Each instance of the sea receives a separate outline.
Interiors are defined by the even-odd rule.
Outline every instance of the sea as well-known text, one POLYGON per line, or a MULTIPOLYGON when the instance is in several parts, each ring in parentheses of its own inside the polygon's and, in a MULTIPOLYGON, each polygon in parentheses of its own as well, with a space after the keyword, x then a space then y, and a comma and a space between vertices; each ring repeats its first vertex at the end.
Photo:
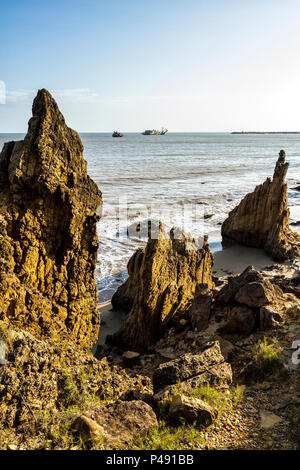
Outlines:
MULTIPOLYGON (((148 220, 155 226, 160 219, 168 229, 174 226, 183 229, 193 237, 200 238, 207 233, 212 251, 221 250, 221 225, 230 210, 234 208, 244 196, 267 178, 272 177, 279 150, 284 149, 286 153, 286 158, 290 165, 287 176, 288 190, 288 202, 291 214, 291 224, 300 221, 300 191, 294 188, 300 185, 300 134, 241 134, 219 133, 169 133, 163 136, 145 136, 140 133, 127 133, 121 138, 112 138, 111 133, 88 133, 80 134, 84 147, 84 157, 87 161, 89 174, 102 190, 103 202, 101 217, 97 227, 100 242, 96 275, 100 304, 108 302, 116 289, 127 277, 127 262, 137 248, 146 245, 148 220)), ((24 134, 0 134, 0 148, 5 141, 22 139, 24 134)))

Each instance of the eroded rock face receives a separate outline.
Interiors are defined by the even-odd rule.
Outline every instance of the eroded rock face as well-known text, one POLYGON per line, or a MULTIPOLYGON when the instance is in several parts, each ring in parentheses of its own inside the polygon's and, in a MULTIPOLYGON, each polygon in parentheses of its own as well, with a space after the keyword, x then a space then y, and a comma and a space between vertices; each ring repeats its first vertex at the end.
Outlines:
POLYGON ((200 331, 206 328, 209 323, 211 311, 212 299, 212 295, 210 291, 206 292, 201 292, 201 290, 198 294, 196 290, 196 294, 189 312, 190 320, 192 327, 200 331))
POLYGON ((293 296, 284 294, 281 288, 277 285, 272 283, 259 272, 255 270, 253 266, 249 266, 239 275, 232 278, 220 291, 216 299, 216 304, 226 306, 228 311, 226 325, 220 329, 226 333, 249 335, 256 329, 270 329, 279 321, 283 321, 285 312, 290 305, 290 302, 297 303, 297 299, 293 296))
POLYGON ((232 375, 231 366, 225 362, 224 358, 221 352, 220 346, 218 341, 206 344, 199 354, 186 354, 181 357, 162 364, 156 369, 153 375, 153 385, 155 393, 162 391, 164 394, 166 390, 173 391, 173 386, 179 383, 183 391, 188 391, 193 388, 208 384, 216 387, 225 388, 232 382, 232 375))
POLYGON ((128 313, 132 309, 134 300, 137 296, 138 286, 138 277, 142 262, 144 254, 144 250, 141 248, 137 249, 130 259, 127 265, 128 277, 124 284, 117 289, 112 298, 111 302, 114 310, 121 309, 128 313))
POLYGON ((138 436, 143 437, 152 429, 158 428, 158 424, 156 416, 152 408, 146 403, 141 400, 123 401, 120 400, 107 406, 91 411, 86 411, 85 415, 90 421, 94 429, 98 426, 99 431, 103 429, 102 437, 105 444, 106 448, 115 448, 127 444, 131 444, 134 439, 138 436))
POLYGON ((96 288, 94 273, 98 244, 96 233, 97 208, 101 203, 101 193, 96 185, 87 174, 87 164, 83 157, 83 148, 79 135, 68 127, 56 103, 48 91, 40 89, 33 103, 33 116, 29 122, 28 132, 23 141, 6 143, 0 155, 0 319, 5 319, 38 335, 52 335, 67 332, 72 339, 89 348, 95 340, 99 326, 99 319, 96 310, 96 288))
POLYGON ((285 182, 285 178, 288 168, 288 163, 285 163, 285 152, 281 149, 274 172, 273 179, 267 178, 263 184, 256 187, 254 192, 247 194, 237 207, 229 213, 228 217, 223 223, 221 232, 224 241, 229 239, 251 247, 263 248, 274 260, 281 261, 294 258, 300 256, 300 235, 289 228, 289 219, 290 213, 287 207, 287 186, 285 182))
POLYGON ((152 394, 152 387, 150 379, 141 376, 129 377, 123 369, 109 367, 106 360, 99 361, 93 357, 91 353, 82 351, 77 345, 70 341, 65 341, 60 344, 35 338, 32 334, 25 331, 9 328, 5 330, 3 321, 0 328, 4 332, 4 342, 6 350, 6 364, 0 368, 0 422, 11 428, 18 428, 28 424, 44 410, 48 410, 52 413, 76 404, 78 406, 95 396, 100 400, 112 400, 123 397, 130 393, 134 397, 143 397, 152 394))
POLYGON ((203 425, 207 426, 213 423, 214 419, 216 419, 218 414, 216 409, 211 406, 202 400, 195 398, 187 397, 183 395, 177 395, 172 398, 169 410, 169 418, 175 422, 180 422, 183 418, 187 423, 199 426, 203 425))
POLYGON ((277 286, 275 286, 252 266, 248 266, 241 274, 231 278, 231 279, 220 291, 217 297, 217 303, 226 304, 235 300, 239 303, 244 304, 250 307, 260 307, 271 303, 275 300, 277 295, 282 294, 281 289, 277 286))
POLYGON ((188 240, 184 234, 177 238, 173 229, 168 236, 161 225, 158 238, 154 239, 149 238, 146 248, 135 253, 129 263, 129 278, 124 285, 120 287, 114 297, 113 303, 114 307, 120 307, 126 310, 133 305, 120 331, 113 336, 112 341, 116 344, 128 346, 134 350, 143 350, 155 342, 161 335, 169 320, 177 313, 187 310, 190 306, 195 294, 196 286, 200 285, 211 288, 213 287, 212 274, 213 258, 206 238, 203 248, 196 247, 195 240, 188 240), (130 292, 134 293, 134 298, 130 297, 130 292))

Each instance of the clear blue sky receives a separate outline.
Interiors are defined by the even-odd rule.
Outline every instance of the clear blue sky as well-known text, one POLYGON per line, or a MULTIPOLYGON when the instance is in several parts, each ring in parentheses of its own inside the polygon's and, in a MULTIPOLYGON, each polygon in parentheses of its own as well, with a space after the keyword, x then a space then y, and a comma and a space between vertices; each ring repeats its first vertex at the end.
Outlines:
POLYGON ((0 105, 0 132, 21 132, 26 130, 33 97, 38 88, 45 87, 52 92, 70 125, 78 131, 138 131, 148 128, 165 126, 174 131, 289 130, 300 130, 300 84, 300 0, 50 0, 0 0, 1 12, 0 45, 0 80, 5 81, 7 92, 6 104, 0 105))

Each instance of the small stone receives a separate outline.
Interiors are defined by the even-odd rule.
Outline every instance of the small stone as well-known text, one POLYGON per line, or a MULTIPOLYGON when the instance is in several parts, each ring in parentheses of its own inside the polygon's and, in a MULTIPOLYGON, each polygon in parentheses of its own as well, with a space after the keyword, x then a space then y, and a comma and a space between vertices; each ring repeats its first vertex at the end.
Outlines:
POLYGON ((266 410, 260 410, 260 413, 259 411, 261 421, 260 426, 264 429, 269 429, 273 427, 282 422, 283 422, 283 418, 280 417, 266 410))
POLYGON ((128 365, 132 365, 137 363, 140 357, 140 354, 137 352, 131 351, 127 351, 123 353, 122 358, 124 364, 128 365))
POLYGON ((82 416, 77 417, 73 423, 72 428, 75 432, 79 432, 80 435, 85 443, 89 443, 97 439, 100 439, 104 437, 104 430, 102 426, 98 424, 92 419, 84 415, 80 415, 82 416))
POLYGON ((273 385, 269 382, 265 381, 261 383, 259 387, 260 389, 265 390, 269 390, 272 386, 273 385))
POLYGON ((12 444, 8 444, 7 446, 7 450, 11 450, 13 451, 18 450, 18 449, 17 445, 12 444))

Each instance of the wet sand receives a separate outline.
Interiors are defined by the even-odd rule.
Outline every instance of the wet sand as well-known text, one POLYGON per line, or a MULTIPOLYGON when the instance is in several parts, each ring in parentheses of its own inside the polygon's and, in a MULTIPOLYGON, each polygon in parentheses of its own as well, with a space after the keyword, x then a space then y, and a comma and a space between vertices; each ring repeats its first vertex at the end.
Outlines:
POLYGON ((250 265, 254 266, 255 268, 259 270, 267 266, 275 264, 274 260, 270 257, 261 249, 247 247, 240 245, 235 245, 214 253, 215 264, 213 270, 213 274, 219 276, 223 276, 227 274, 236 274, 241 273, 244 269, 250 265))
POLYGON ((107 302, 98 306, 100 313, 101 322, 99 334, 97 344, 105 344, 106 335, 110 335, 116 332, 120 327, 124 321, 125 317, 126 317, 126 313, 121 311, 112 311, 112 307, 111 302, 107 302))

